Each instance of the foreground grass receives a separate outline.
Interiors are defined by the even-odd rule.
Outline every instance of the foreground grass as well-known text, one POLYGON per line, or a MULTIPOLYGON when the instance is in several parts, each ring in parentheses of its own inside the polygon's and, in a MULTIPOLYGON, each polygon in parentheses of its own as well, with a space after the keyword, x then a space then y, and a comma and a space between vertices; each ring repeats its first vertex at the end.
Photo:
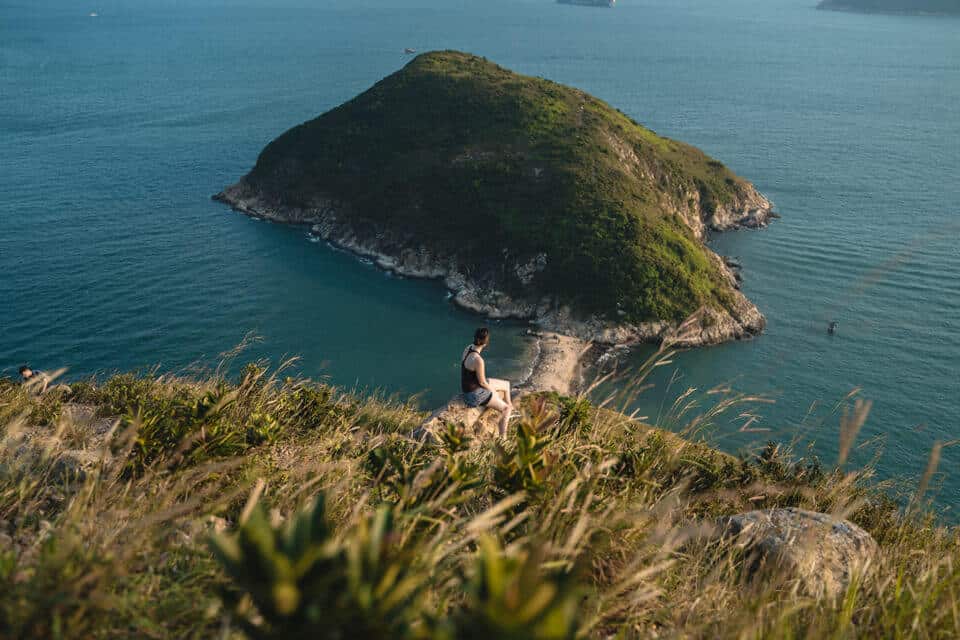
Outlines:
POLYGON ((908 514, 871 483, 869 475, 824 469, 815 459, 790 460, 774 446, 751 458, 734 458, 574 398, 528 396, 510 442, 469 444, 453 429, 438 444, 420 445, 406 437, 423 415, 401 402, 356 397, 329 386, 279 377, 251 365, 238 382, 124 376, 36 396, 13 384, 0 382, 0 637, 147 637, 496 638, 647 637, 955 637, 960 634, 958 533, 913 510, 908 514), (718 516, 772 506, 797 506, 848 517, 874 535, 882 551, 873 572, 855 581, 841 598, 810 597, 788 578, 760 583, 745 581, 730 550, 690 542, 697 526, 718 516))

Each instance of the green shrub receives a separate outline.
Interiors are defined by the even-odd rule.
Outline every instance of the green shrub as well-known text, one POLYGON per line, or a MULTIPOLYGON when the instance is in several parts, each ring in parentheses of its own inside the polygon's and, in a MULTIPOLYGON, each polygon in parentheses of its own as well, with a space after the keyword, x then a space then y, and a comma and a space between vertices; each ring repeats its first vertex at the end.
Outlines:
POLYGON ((218 535, 211 540, 212 548, 222 567, 233 580, 235 588, 225 589, 223 596, 244 630, 253 638, 295 639, 300 638, 380 638, 387 639, 407 637, 419 615, 426 574, 415 566, 413 554, 399 546, 395 535, 393 510, 385 506, 361 520, 346 538, 335 538, 325 510, 324 497, 321 493, 310 508, 303 511, 285 526, 272 527, 263 509, 256 505, 234 535, 218 535), (252 608, 246 605, 245 597, 249 598, 252 608))
POLYGON ((236 392, 208 392, 196 397, 186 391, 169 396, 147 394, 141 398, 133 411, 122 416, 121 433, 132 440, 132 450, 127 469, 132 473, 140 472, 147 466, 158 461, 194 463, 213 456, 239 455, 250 446, 262 443, 277 435, 280 430, 279 424, 271 416, 257 413, 251 415, 247 424, 237 424, 225 410, 236 401, 236 392))
POLYGON ((553 432, 557 416, 548 412, 545 403, 542 399, 533 406, 532 411, 516 423, 516 433, 513 445, 506 448, 496 445, 494 467, 493 471, 495 484, 503 493, 510 494, 522 491, 534 496, 549 487, 549 473, 555 462, 555 456, 550 455, 549 448, 554 438, 553 432))
POLYGON ((469 462, 464 454, 469 449, 469 441, 455 425, 447 425, 447 429, 440 433, 443 456, 434 459, 430 455, 435 449, 417 446, 405 439, 394 440, 370 450, 365 461, 365 469, 373 476, 379 499, 388 501, 407 510, 411 510, 445 496, 444 506, 451 507, 470 500, 472 490, 480 486, 482 481, 477 463, 469 462))
POLYGON ((251 364, 245 367, 239 383, 232 385, 223 379, 201 385, 187 381, 154 379, 128 374, 114 376, 99 386, 88 383, 74 385, 71 401, 97 406, 98 416, 120 418, 122 436, 128 438, 127 442, 119 441, 116 446, 130 446, 128 473, 141 473, 147 466, 161 461, 171 464, 194 464, 209 458, 239 455, 250 448, 273 440, 288 431, 337 428, 349 420, 356 408, 338 401, 331 387, 287 379, 281 386, 267 376, 266 368, 251 364))
POLYGON ((73 532, 61 530, 40 540, 34 557, 26 557, 0 545, 0 638, 42 638, 63 639, 87 637, 94 633, 97 616, 105 614, 110 608, 110 603, 103 598, 102 587, 115 575, 112 564, 87 547, 73 532))
POLYGON ((10 379, 0 379, 0 425, 6 425, 15 419, 23 417, 31 424, 54 424, 60 416, 63 401, 66 396, 66 392, 60 388, 54 387, 45 392, 40 394, 10 379))
POLYGON ((569 434, 576 434, 582 431, 587 431, 591 428, 592 413, 593 407, 587 398, 583 397, 561 397, 559 400, 559 410, 558 433, 562 435, 569 434))
POLYGON ((325 428, 338 423, 348 418, 350 413, 350 408, 337 403, 333 390, 329 387, 322 385, 313 385, 309 386, 288 381, 294 387, 288 390, 284 389, 277 393, 276 405, 274 412, 278 421, 291 427, 301 429, 325 428))
POLYGON ((580 594, 571 575, 543 570, 542 546, 536 546, 510 554, 501 549, 494 539, 488 536, 481 539, 473 571, 464 587, 466 598, 460 610, 454 613, 448 627, 452 632, 443 633, 439 636, 467 640, 486 640, 494 638, 505 640, 572 640, 577 634, 580 611, 580 594))

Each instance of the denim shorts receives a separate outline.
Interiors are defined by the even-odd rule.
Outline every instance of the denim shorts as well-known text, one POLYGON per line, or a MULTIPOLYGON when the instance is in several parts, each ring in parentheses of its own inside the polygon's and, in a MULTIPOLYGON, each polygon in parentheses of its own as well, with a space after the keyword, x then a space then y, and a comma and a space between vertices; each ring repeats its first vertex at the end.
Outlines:
POLYGON ((485 406, 492 399, 492 393, 488 390, 482 387, 470 392, 463 393, 463 400, 467 407, 472 407, 485 406))

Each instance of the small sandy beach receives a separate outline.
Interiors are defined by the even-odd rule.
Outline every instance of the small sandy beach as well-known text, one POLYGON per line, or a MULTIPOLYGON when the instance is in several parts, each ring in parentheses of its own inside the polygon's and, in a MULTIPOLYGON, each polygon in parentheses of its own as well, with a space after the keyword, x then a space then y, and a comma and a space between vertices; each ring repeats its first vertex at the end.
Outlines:
POLYGON ((530 376, 523 386, 524 391, 552 391, 565 395, 575 395, 582 387, 582 358, 591 347, 591 342, 572 337, 550 332, 536 334, 539 348, 535 352, 535 358, 530 376))

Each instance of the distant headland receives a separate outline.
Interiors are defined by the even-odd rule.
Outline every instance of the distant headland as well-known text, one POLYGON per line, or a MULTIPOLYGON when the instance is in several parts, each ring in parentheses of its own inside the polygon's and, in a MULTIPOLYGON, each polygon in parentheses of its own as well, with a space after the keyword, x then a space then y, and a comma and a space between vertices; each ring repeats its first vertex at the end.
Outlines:
POLYGON ((614 7, 616 3, 616 0, 557 0, 557 3, 562 4, 568 4, 586 6, 614 7))
POLYGON ((242 212, 282 222, 311 225, 313 233, 333 244, 372 258, 380 267, 407 276, 443 279, 457 304, 490 317, 529 319, 547 330, 599 343, 655 342, 682 329, 681 344, 697 347, 761 333, 765 317, 739 290, 734 271, 704 244, 708 231, 764 226, 774 214, 770 203, 752 185, 694 147, 656 135, 617 110, 585 92, 546 80, 516 74, 480 57, 453 51, 425 53, 354 99, 281 135, 262 151, 252 171, 214 197, 242 212))
POLYGON ((960 14, 960 0, 822 0, 816 7, 820 9, 872 13, 919 14, 939 15, 960 14))

